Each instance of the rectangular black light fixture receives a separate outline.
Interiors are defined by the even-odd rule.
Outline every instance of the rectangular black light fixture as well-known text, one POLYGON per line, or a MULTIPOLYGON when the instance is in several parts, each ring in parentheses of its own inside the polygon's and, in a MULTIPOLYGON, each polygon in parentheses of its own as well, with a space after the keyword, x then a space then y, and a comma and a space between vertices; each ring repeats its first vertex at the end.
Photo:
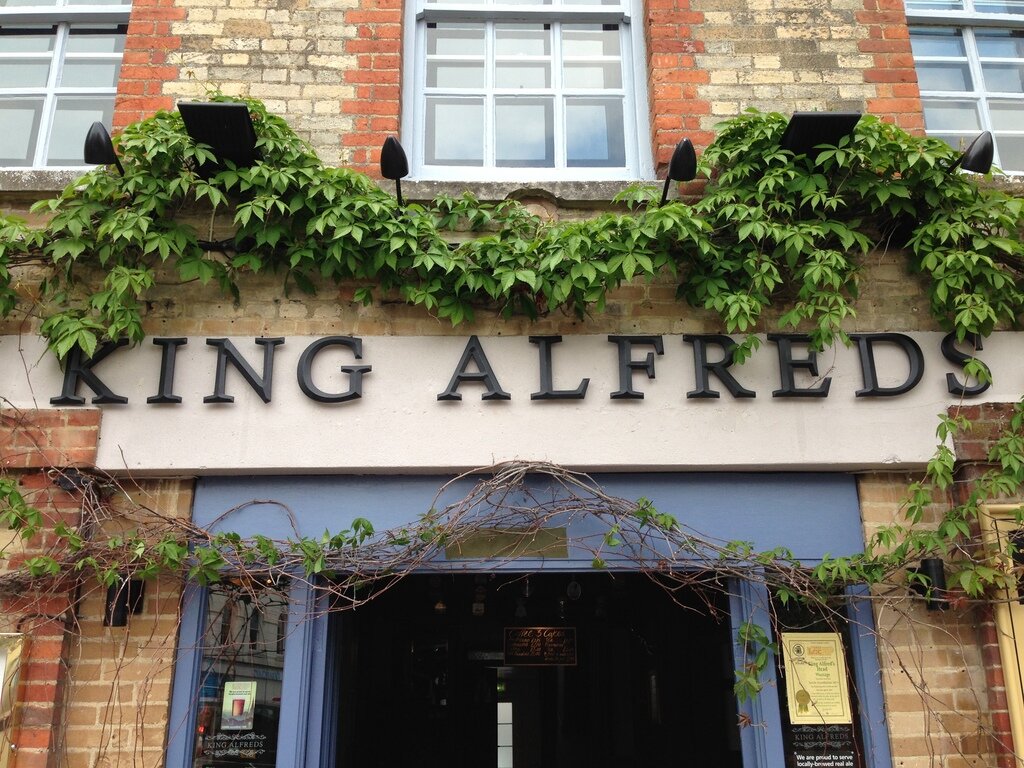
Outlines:
POLYGON ((251 167, 261 156, 256 147, 256 135, 247 104, 236 102, 180 102, 178 108, 188 134, 195 142, 209 145, 220 163, 212 168, 209 163, 199 166, 196 171, 204 178, 222 169, 222 161, 230 161, 238 168, 251 167))
POLYGON ((790 151, 797 155, 806 154, 815 147, 821 145, 837 145, 842 138, 851 134, 862 114, 855 112, 796 112, 790 119, 780 141, 780 148, 790 151))

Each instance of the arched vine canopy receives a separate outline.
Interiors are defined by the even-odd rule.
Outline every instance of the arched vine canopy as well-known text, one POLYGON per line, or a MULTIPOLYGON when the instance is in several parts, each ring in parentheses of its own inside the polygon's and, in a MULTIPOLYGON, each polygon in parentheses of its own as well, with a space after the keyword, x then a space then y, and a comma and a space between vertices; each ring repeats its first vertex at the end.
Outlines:
MULTIPOLYGON (((620 209, 582 221, 544 222, 517 202, 483 203, 468 195, 399 207, 395 199, 369 178, 346 169, 326 167, 282 119, 249 101, 262 159, 251 167, 217 166, 210 148, 190 140, 177 113, 163 112, 128 127, 115 141, 126 174, 99 167, 33 209, 47 220, 37 227, 12 216, 0 217, 0 315, 25 313, 39 317, 39 331, 62 360, 76 347, 89 356, 106 340, 142 341, 146 298, 158 274, 176 274, 182 284, 213 281, 237 299, 250 272, 278 271, 286 284, 308 292, 325 281, 355 282, 361 302, 394 294, 458 325, 480 307, 534 316, 561 310, 583 316, 602 309, 608 292, 626 282, 673 275, 682 301, 717 313, 728 333, 752 334, 769 306, 779 308, 780 325, 807 331, 818 348, 846 339, 842 324, 855 314, 860 265, 873 249, 893 249, 905 254, 908 269, 925 275, 933 315, 962 340, 1014 325, 1024 309, 1024 200, 950 169, 958 153, 939 140, 917 137, 867 115, 841 144, 797 156, 778 147, 786 121, 782 115, 749 112, 724 123, 699 161, 707 183, 699 200, 656 204, 653 189, 633 186, 619 197, 620 209), (234 222, 234 236, 218 243, 194 223, 220 216, 234 222), (456 246, 445 235, 453 230, 473 232, 456 246)), ((967 426, 961 418, 940 416, 940 445, 922 480, 911 485, 901 518, 875 532, 860 556, 827 559, 808 571, 784 551, 756 552, 742 542, 727 543, 700 561, 709 571, 756 567, 781 598, 825 601, 844 583, 893 584, 909 562, 934 553, 953 558, 955 584, 967 597, 979 599, 1006 585, 1006 571, 973 546, 979 507, 987 499, 1017 495, 1024 483, 1024 406, 1018 405, 989 455, 994 468, 973 485, 964 502, 947 507, 936 526, 920 526, 930 503, 953 485, 953 455, 946 442, 952 433, 967 426)), ((207 532, 143 515, 133 533, 92 541, 85 527, 58 527, 56 544, 0 578, 0 587, 17 592, 36 580, 92 571, 104 585, 127 573, 148 576, 168 570, 211 582, 242 566, 260 573, 297 568, 309 575, 338 568, 361 576, 390 570, 372 554, 436 548, 452 535, 430 512, 402 540, 382 539, 358 520, 348 531, 281 543, 207 532), (376 565, 354 569, 352 551, 376 565)), ((643 500, 628 502, 590 497, 611 522, 605 547, 618 547, 624 524, 637 536, 655 534, 679 547, 707 546, 643 500)), ((0 476, 0 520, 29 538, 40 530, 42 514, 25 500, 14 478, 0 476)), ((758 343, 752 335, 735 350, 740 360, 758 343)), ((968 362, 967 373, 984 378, 985 367, 968 362)))

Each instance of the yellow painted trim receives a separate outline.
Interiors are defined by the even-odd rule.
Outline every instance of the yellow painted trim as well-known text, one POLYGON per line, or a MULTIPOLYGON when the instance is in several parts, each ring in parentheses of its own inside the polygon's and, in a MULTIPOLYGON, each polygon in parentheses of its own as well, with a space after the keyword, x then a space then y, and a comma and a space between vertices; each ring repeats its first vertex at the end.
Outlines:
MULTIPOLYGON (((1018 595, 1024 596, 1024 591, 1008 588, 1001 591, 1000 599, 995 604, 995 617, 1005 689, 1016 758, 1015 763, 1018 768, 1024 768, 1024 673, 1024 606, 1018 602, 1018 595)), ((979 519, 984 544, 990 551, 1003 552, 1005 543, 1003 537, 1008 528, 1024 528, 1024 524, 1017 524, 1014 514, 1022 507, 1018 504, 983 505, 979 519)), ((1004 554, 998 554, 997 558, 1001 567, 1009 574, 1013 565, 1004 554)))

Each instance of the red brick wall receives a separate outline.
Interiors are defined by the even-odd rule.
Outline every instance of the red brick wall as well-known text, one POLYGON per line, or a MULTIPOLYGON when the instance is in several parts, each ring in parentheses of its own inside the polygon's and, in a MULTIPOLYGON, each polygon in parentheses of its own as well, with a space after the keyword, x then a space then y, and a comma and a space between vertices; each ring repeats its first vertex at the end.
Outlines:
POLYGON ((873 56, 875 64, 864 72, 865 81, 876 85, 876 97, 868 100, 868 111, 915 134, 923 134, 924 122, 917 79, 902 0, 864 0, 864 9, 857 17, 867 27, 868 37, 860 41, 860 50, 873 56))
MULTIPOLYGON (((12 768, 56 768, 58 741, 61 737, 71 635, 73 585, 69 584, 66 592, 61 594, 28 592, 15 598, 5 598, 0 603, 6 630, 25 634, 12 744, 17 746, 12 768)), ((18 543, 10 544, 5 566, 16 567, 26 558, 44 551, 55 543, 53 527, 59 520, 73 526, 79 522, 80 507, 77 500, 54 485, 48 470, 94 464, 99 434, 100 410, 83 409, 27 411, 0 409, 0 468, 7 470, 17 469, 20 490, 28 503, 44 513, 43 531, 16 550, 18 543)))
POLYGON ((181 69, 169 60, 169 54, 181 47, 181 38, 171 34, 171 23, 186 17, 185 7, 175 7, 174 0, 133 0, 115 107, 113 126, 115 130, 151 115, 160 109, 174 109, 174 99, 163 94, 163 83, 179 79, 181 69))
MULTIPOLYGON (((950 415, 964 416, 971 424, 971 429, 954 436, 954 448, 959 467, 956 487, 957 501, 965 501, 970 487, 992 466, 987 463, 992 442, 1007 426, 1014 409, 1013 403, 989 403, 950 408, 950 415)), ((998 756, 998 768, 1014 768, 1019 764, 1014 756, 1014 743, 1012 735, 998 631, 991 606, 986 606, 980 618, 978 629, 988 693, 988 703, 992 734, 992 750, 998 756)))
POLYGON ((709 102, 699 97, 698 88, 709 82, 709 73, 696 67, 695 54, 704 53, 704 43, 694 38, 693 29, 699 29, 704 20, 704 14, 691 9, 690 0, 646 0, 645 39, 647 50, 651 136, 655 166, 660 177, 664 175, 675 145, 684 137, 689 138, 699 149, 708 146, 714 134, 703 129, 701 119, 712 111, 709 102))

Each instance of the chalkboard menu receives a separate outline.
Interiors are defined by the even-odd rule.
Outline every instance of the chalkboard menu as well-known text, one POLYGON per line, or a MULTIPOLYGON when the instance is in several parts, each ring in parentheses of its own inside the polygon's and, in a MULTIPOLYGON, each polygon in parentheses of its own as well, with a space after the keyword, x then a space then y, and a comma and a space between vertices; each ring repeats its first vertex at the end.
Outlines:
POLYGON ((508 666, 573 666, 577 664, 575 627, 506 627, 504 633, 504 663, 508 666))

